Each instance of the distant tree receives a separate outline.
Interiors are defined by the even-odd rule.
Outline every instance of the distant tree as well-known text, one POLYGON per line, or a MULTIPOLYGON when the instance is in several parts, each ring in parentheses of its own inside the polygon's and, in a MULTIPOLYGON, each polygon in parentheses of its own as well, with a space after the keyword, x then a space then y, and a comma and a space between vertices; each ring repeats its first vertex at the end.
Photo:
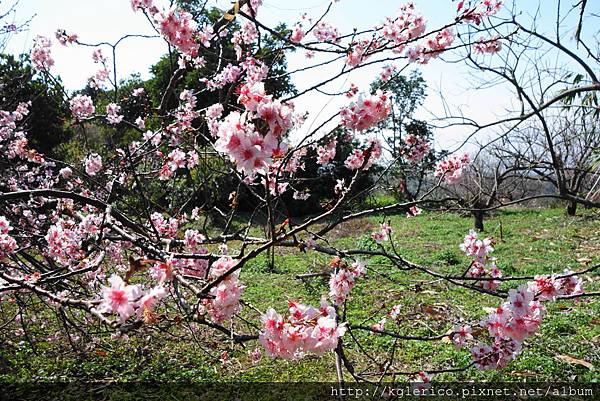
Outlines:
POLYGON ((376 131, 384 137, 390 157, 397 162, 387 175, 388 189, 400 200, 406 199, 411 200, 416 199, 423 190, 427 188, 427 177, 433 171, 436 161, 445 156, 446 152, 436 153, 431 144, 433 140, 433 133, 430 126, 427 122, 415 119, 414 114, 418 107, 422 105, 426 97, 426 83, 419 72, 415 70, 408 77, 400 74, 395 74, 387 80, 377 79, 371 84, 372 92, 380 89, 389 93, 392 106, 391 114, 377 126, 376 131), (421 145, 429 148, 425 151, 418 150, 421 145), (418 157, 414 157, 416 153, 423 153, 418 157))
POLYGON ((59 81, 49 81, 35 74, 29 62, 29 57, 24 55, 19 58, 10 55, 0 54, 0 109, 12 109, 22 99, 30 99, 32 103, 26 123, 29 129, 29 141, 37 149, 47 155, 53 156, 56 146, 69 140, 70 134, 64 125, 68 114, 68 109, 63 100, 63 90, 59 81))

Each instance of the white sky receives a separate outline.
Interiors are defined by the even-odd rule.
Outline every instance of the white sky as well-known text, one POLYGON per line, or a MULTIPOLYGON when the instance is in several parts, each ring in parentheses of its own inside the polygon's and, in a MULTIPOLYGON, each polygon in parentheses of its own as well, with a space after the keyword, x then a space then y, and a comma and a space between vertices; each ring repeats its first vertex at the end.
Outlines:
MULTIPOLYGON (((14 53, 29 52, 34 37, 39 34, 54 38, 55 29, 62 28, 78 34, 80 40, 89 44, 104 41, 113 42, 126 34, 156 34, 143 15, 132 11, 129 0, 20 0, 18 18, 25 19, 34 14, 29 31, 15 36, 10 41, 8 51, 14 53)), ((482 90, 474 90, 468 71, 464 66, 433 60, 429 65, 410 67, 420 69, 429 86, 428 95, 424 108, 418 111, 418 118, 430 120, 431 114, 442 115, 444 110, 438 91, 443 91, 445 102, 452 108, 460 108, 464 114, 484 123, 504 114, 505 110, 511 103, 511 95, 506 89, 499 87, 482 90)), ((385 17, 395 15, 401 2, 394 0, 365 1, 361 0, 343 0, 335 4, 325 20, 338 27, 342 34, 351 32, 352 28, 367 29, 383 21, 385 17)), ((137 72, 144 78, 148 77, 149 66, 156 62, 168 47, 162 39, 129 39, 117 50, 118 77, 123 78, 137 72)), ((63 47, 56 43, 52 51, 56 64, 53 68, 54 73, 60 75, 68 90, 74 90, 84 87, 88 78, 98 69, 91 59, 92 48, 72 47, 63 47)), ((330 2, 319 0, 303 0, 295 3, 284 0, 265 0, 259 12, 259 20, 271 26, 283 21, 291 27, 304 11, 310 16, 318 18, 330 2)), ((315 93, 296 99, 296 111, 309 111, 311 117, 302 129, 307 130, 313 125, 327 118, 348 102, 343 96, 335 99, 315 93)), ((427 19, 429 28, 434 28, 454 19, 456 4, 450 0, 416 0, 414 5, 427 19)), ((361 90, 368 90, 368 86, 379 73, 382 65, 353 71, 347 78, 335 81, 323 89, 332 93, 348 87, 351 82, 357 84, 361 90)), ((294 76, 294 81, 299 91, 341 70, 342 64, 338 63, 294 76)), ((436 147, 451 148, 462 141, 468 132, 462 128, 436 131, 436 147)), ((288 56, 289 70, 320 60, 307 60, 301 50, 288 56)), ((209 4, 225 9, 230 7, 231 1, 211 0, 209 4)), ((526 8, 538 2, 533 0, 518 0, 517 4, 526 8)), ((6 1, 0 1, 0 10, 7 5, 6 1)))

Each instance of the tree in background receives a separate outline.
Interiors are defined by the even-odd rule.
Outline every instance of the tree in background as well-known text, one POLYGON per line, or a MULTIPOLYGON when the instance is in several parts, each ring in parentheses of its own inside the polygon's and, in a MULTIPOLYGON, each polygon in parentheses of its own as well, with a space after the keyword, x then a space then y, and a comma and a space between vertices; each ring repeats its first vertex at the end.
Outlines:
POLYGON ((35 74, 28 56, 23 56, 18 59, 10 55, 0 54, 0 86, 1 90, 0 109, 10 109, 15 107, 21 99, 27 98, 31 101, 30 112, 25 121, 29 134, 28 138, 32 146, 49 156, 55 155, 59 145, 69 140, 71 134, 65 125, 69 114, 66 105, 63 100, 63 89, 59 81, 48 80, 35 74))
POLYGON ((425 190, 429 189, 433 185, 428 178, 434 170, 436 162, 445 156, 446 152, 435 152, 432 144, 434 135, 429 124, 425 121, 414 119, 414 113, 423 103, 426 97, 426 82, 418 71, 414 70, 408 77, 392 71, 387 75, 380 77, 371 84, 371 91, 384 89, 389 93, 392 107, 390 115, 384 120, 378 124, 376 130, 384 138, 390 158, 395 160, 394 167, 388 171, 386 176, 387 190, 394 194, 398 200, 414 200, 425 190))

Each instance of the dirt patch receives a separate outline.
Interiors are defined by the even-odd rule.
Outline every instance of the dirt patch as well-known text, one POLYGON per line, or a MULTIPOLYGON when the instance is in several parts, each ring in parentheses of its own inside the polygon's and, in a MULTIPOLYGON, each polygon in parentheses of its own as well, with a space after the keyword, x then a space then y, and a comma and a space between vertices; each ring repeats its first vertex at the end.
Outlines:
POLYGON ((376 226, 373 222, 366 218, 358 218, 343 223, 334 228, 331 232, 330 238, 335 239, 345 238, 349 237, 356 238, 366 234, 369 234, 375 230, 376 226))

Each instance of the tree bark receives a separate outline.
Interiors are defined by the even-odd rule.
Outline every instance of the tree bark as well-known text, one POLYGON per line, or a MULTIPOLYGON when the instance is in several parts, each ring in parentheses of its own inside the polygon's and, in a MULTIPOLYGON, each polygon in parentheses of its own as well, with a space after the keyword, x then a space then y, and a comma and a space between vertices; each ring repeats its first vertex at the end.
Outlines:
POLYGON ((569 202, 567 205, 566 212, 568 216, 575 216, 576 214, 577 206, 577 202, 573 201, 569 201, 569 202))
POLYGON ((484 231, 484 211, 482 210, 476 210, 473 212, 474 220, 474 226, 475 230, 480 231, 484 231))

